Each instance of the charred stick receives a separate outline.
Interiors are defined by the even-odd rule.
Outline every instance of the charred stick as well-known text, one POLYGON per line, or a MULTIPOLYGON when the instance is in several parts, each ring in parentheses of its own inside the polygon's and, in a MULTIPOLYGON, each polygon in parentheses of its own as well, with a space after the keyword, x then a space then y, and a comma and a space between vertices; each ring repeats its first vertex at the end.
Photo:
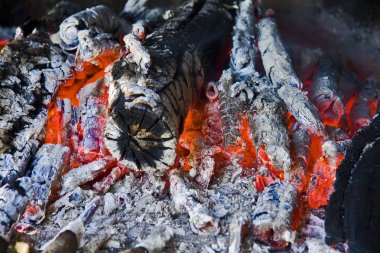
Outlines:
POLYGON ((212 234, 214 235, 218 233, 220 229, 218 224, 218 220, 210 215, 210 211, 208 207, 207 199, 202 196, 202 192, 191 185, 182 178, 177 171, 172 171, 169 176, 170 184, 170 191, 171 197, 178 211, 185 211, 189 214, 190 218, 190 225, 193 231, 198 234, 212 234))
POLYGON ((302 186, 304 182, 308 163, 308 159, 310 148, 311 137, 307 131, 301 128, 296 131, 292 137, 291 142, 292 165, 292 169, 289 173, 285 173, 285 179, 290 180, 298 186, 302 186))
MULTIPOLYGON (((12 41, 1 51, 0 58, 0 162, 0 185, 14 180, 25 173, 26 167, 30 157, 35 151, 40 141, 44 136, 44 131, 47 118, 47 113, 46 108, 62 83, 72 76, 72 70, 66 62, 67 57, 62 50, 52 44, 48 38, 49 34, 41 31, 37 31, 24 38, 12 41)), ((63 9, 66 5, 58 5, 63 9)), ((54 16, 56 12, 49 14, 54 16)))
POLYGON ((30 195, 33 187, 33 183, 29 177, 22 177, 11 184, 13 185, 7 184, 0 188, 0 252, 6 252, 7 247, 10 237, 10 231, 12 226, 17 220, 20 214, 25 208, 29 200, 30 195))
POLYGON ((223 145, 226 147, 230 145, 234 145, 240 136, 240 127, 242 120, 243 114, 246 108, 246 103, 252 99, 253 95, 253 85, 252 78, 256 75, 255 64, 255 56, 256 52, 255 43, 254 20, 255 20, 254 11, 254 1, 250 0, 245 0, 240 2, 239 9, 236 19, 236 23, 233 30, 233 46, 231 54, 230 68, 224 71, 222 76, 219 81, 219 87, 220 93, 219 98, 223 137, 223 145))
POLYGON ((253 227, 253 232, 257 239, 266 243, 270 244, 276 248, 284 248, 288 245, 287 239, 291 232, 291 228, 293 217, 293 211, 297 208, 298 196, 296 188, 292 185, 288 183, 276 181, 267 186, 259 196, 253 215, 252 225, 253 227))
POLYGON ((40 223, 44 217, 47 205, 53 190, 56 189, 64 169, 67 165, 69 156, 69 148, 56 144, 44 144, 37 152, 32 163, 31 179, 35 189, 30 197, 29 205, 33 210, 32 214, 28 214, 28 207, 27 207, 22 223, 40 223))
POLYGON ((313 78, 310 95, 311 100, 317 108, 324 121, 325 124, 334 126, 338 126, 342 118, 345 118, 345 105, 344 100, 340 94, 338 87, 338 83, 340 76, 340 67, 336 60, 328 56, 323 56, 318 64, 318 68, 313 78))
POLYGON ((230 234, 230 240, 228 249, 228 253, 237 253, 242 252, 241 246, 244 236, 248 231, 248 226, 250 219, 249 214, 247 213, 237 213, 233 215, 229 228, 230 234))
POLYGON ((208 52, 208 60, 216 55, 209 49, 214 46, 229 32, 232 18, 226 6, 217 1, 210 0, 206 1, 187 1, 175 10, 171 18, 166 21, 164 25, 154 31, 145 40, 140 41, 132 35, 125 38, 130 54, 126 58, 116 62, 108 79, 109 87, 109 113, 105 133, 105 143, 112 155, 129 167, 140 170, 161 172, 173 164, 175 157, 175 151, 176 143, 189 108, 193 103, 205 78, 204 74, 207 66, 205 53, 208 52), (210 39, 205 41, 205 37, 210 39))
POLYGON ((115 182, 130 172, 130 170, 126 168, 122 168, 116 167, 112 169, 110 173, 99 182, 97 182, 93 185, 93 189, 99 192, 100 192, 104 193, 108 191, 115 182))
POLYGON ((363 127, 368 125, 372 118, 376 110, 377 102, 379 98, 378 91, 380 87, 380 81, 373 78, 366 81, 361 87, 360 91, 352 108, 350 112, 350 118, 349 122, 350 122, 351 131, 355 132, 363 127), (372 111, 370 107, 374 107, 372 111))
POLYGON ((289 139, 285 120, 286 112, 281 100, 280 100, 275 92, 269 90, 260 93, 253 102, 250 110, 252 113, 249 117, 250 126, 253 132, 253 138, 257 151, 264 146, 266 154, 267 154, 276 169, 285 171, 289 171, 291 167, 291 162, 289 148, 289 139))
POLYGON ((71 191, 77 187, 82 185, 93 180, 98 176, 115 166, 115 160, 111 157, 105 157, 84 165, 80 167, 72 169, 62 177, 62 187, 61 196, 71 191))
POLYGON ((258 46, 261 54, 262 60, 266 74, 269 80, 276 89, 279 96, 283 101, 288 109, 297 120, 306 127, 306 129, 318 135, 323 135, 324 128, 317 110, 313 104, 308 99, 306 95, 300 89, 302 88, 302 84, 296 75, 292 67, 290 59, 282 44, 277 26, 273 18, 262 18, 257 25, 258 31, 258 46))

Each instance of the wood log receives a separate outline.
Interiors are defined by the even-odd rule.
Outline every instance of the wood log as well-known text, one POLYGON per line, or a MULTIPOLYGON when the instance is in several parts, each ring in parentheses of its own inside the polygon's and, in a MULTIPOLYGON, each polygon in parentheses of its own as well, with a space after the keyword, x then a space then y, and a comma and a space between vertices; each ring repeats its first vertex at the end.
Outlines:
POLYGON ((288 245, 286 233, 290 233, 293 216, 293 211, 297 208, 298 196, 297 190, 293 185, 280 181, 275 181, 266 187, 263 192, 259 195, 255 209, 253 213, 252 225, 253 227, 253 233, 257 239, 271 245, 276 248, 283 248, 288 245))
POLYGON ((286 110, 282 102, 274 91, 270 90, 266 91, 260 92, 253 102, 250 110, 252 114, 248 117, 253 134, 253 138, 257 151, 264 146, 266 153, 277 170, 290 171, 291 167, 291 161, 289 149, 290 145, 285 119, 286 115, 286 110))
MULTIPOLYGON (((47 119, 47 112, 46 108, 49 103, 61 84, 74 74, 66 61, 67 57, 61 49, 57 47, 48 39, 49 33, 37 29, 35 32, 24 38, 12 41, 1 51, 0 58, 0 116, 0 185, 13 181, 20 176, 24 175, 26 167, 31 155, 35 153, 40 141, 44 136, 44 132, 47 119)), ((46 19, 60 22, 62 11, 61 13, 58 8, 55 12, 51 12, 46 19), (60 18, 55 18, 56 13, 60 18)), ((65 5, 59 5, 60 8, 65 8, 65 5)))
POLYGON ((300 127, 294 134, 291 139, 291 149, 292 167, 291 171, 285 173, 285 179, 290 180, 296 184, 294 185, 301 186, 304 182, 308 163, 308 159, 310 151, 310 147, 311 137, 308 132, 304 129, 300 127))
POLYGON ((258 31, 258 47, 260 51, 262 60, 266 74, 269 80, 276 89, 279 96, 283 101, 288 109, 298 122, 305 126, 306 129, 317 135, 323 135, 324 128, 317 110, 314 106, 308 99, 305 93, 300 90, 303 85, 296 75, 292 67, 290 59, 282 44, 277 26, 273 18, 262 18, 257 25, 258 31))
POLYGON ((338 89, 338 84, 341 72, 339 64, 335 59, 330 56, 325 56, 320 59, 317 67, 317 71, 314 76, 311 86, 310 97, 311 100, 317 108, 319 113, 322 117, 325 125, 339 126, 339 124, 342 118, 346 118, 345 115, 345 106, 344 99, 341 95, 338 89))
MULTIPOLYGON (((345 240, 347 235, 345 234, 350 231, 345 231, 344 220, 346 209, 344 205, 346 198, 351 198, 351 196, 346 196, 346 192, 349 186, 355 168, 366 147, 380 137, 380 120, 379 115, 376 115, 369 125, 363 128, 357 132, 345 154, 345 158, 339 166, 336 172, 336 178, 334 184, 335 191, 333 193, 330 197, 329 203, 327 209, 325 224, 326 230, 326 241, 328 244, 337 243, 345 240)), ((360 207, 361 211, 362 207, 360 207)))
POLYGON ((345 193, 344 202, 344 224, 345 238, 348 242, 350 252, 356 253, 363 252, 378 252, 380 249, 380 234, 379 230, 380 224, 380 202, 379 204, 380 192, 379 184, 380 176, 380 165, 378 161, 380 150, 380 137, 367 144, 360 157, 357 161, 351 172, 350 180, 345 193))
POLYGON ((33 185, 32 180, 28 177, 22 177, 13 182, 13 184, 6 184, 0 188, 0 253, 7 252, 8 243, 10 238, 10 231, 12 226, 18 218, 20 213, 24 210, 29 200, 30 195, 33 185))
POLYGON ((205 78, 207 63, 214 57, 215 45, 227 35, 231 28, 232 16, 226 6, 220 1, 209 0, 201 1, 185 1, 175 10, 165 24, 153 32, 145 40, 140 41, 132 35, 125 38, 130 52, 126 59, 122 59, 114 63, 111 75, 108 76, 109 94, 109 113, 105 133, 105 143, 110 152, 125 165, 140 170, 161 172, 173 164, 175 157, 175 149, 178 137, 189 108, 195 99, 205 78))
POLYGON ((254 22, 255 18, 254 13, 254 4, 252 0, 245 0, 240 2, 239 9, 236 19, 236 23, 233 30, 233 47, 231 52, 230 65, 229 69, 224 71, 219 81, 219 98, 223 137, 223 145, 226 147, 230 145, 234 145, 239 138, 240 134, 240 126, 242 121, 242 117, 247 108, 247 104, 252 100, 253 94, 253 83, 252 78, 256 75, 255 64, 255 58, 256 52, 255 41, 254 22))
POLYGON ((30 194, 30 200, 22 219, 19 223, 32 225, 40 223, 44 219, 47 206, 53 190, 57 190, 63 171, 68 163, 70 148, 57 144, 43 144, 35 155, 31 166, 32 168, 30 178, 33 184, 34 189, 33 194, 30 194), (31 212, 28 211, 30 207, 31 212))

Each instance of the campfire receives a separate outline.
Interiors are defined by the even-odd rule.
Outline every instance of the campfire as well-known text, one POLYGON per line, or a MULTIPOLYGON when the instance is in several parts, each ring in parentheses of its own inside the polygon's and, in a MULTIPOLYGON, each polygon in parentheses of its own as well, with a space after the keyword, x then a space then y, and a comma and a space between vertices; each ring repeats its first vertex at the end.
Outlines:
POLYGON ((189 0, 177 1, 128 0, 121 13, 106 5, 79 6, 72 2, 61 1, 45 15, 22 24, 13 30, 0 28, 0 115, 0 252, 157 252, 269 252, 274 250, 293 252, 375 252, 380 249, 378 237, 380 226, 377 185, 379 181, 377 155, 380 151, 380 121, 377 115, 380 93, 380 77, 374 72, 368 73, 350 63, 349 58, 338 49, 297 44, 283 38, 272 1, 189 0))

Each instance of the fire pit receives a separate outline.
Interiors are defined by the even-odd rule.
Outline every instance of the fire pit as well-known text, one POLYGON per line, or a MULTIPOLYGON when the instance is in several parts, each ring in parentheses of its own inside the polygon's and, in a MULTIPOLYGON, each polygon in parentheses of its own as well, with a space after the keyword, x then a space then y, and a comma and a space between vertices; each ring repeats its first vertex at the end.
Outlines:
POLYGON ((307 4, 298 0, 284 2, 272 1, 189 0, 179 1, 128 0, 125 4, 116 0, 111 6, 84 1, 80 6, 73 2, 42 1, 49 12, 33 13, 28 21, 20 24, 20 15, 15 15, 16 28, 0 27, 0 167, 0 252, 209 252, 351 252, 378 252, 380 222, 377 187, 380 121, 377 115, 380 93, 379 63, 379 23, 370 23, 348 8, 357 5, 356 1, 339 5, 322 0, 307 4), (340 47, 333 38, 343 38, 340 47))

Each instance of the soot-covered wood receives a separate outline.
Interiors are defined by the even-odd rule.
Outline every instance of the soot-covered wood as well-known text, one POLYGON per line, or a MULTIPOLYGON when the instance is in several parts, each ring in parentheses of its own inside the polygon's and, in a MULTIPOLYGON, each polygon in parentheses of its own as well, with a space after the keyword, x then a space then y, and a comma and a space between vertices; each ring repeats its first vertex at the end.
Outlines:
POLYGON ((335 191, 331 196, 327 210, 325 225, 326 227, 326 241, 330 244, 348 240, 353 252, 362 252, 361 249, 371 252, 378 251, 380 248, 378 244, 379 240, 379 207, 377 203, 379 198, 378 180, 378 163, 380 128, 380 119, 377 114, 368 126, 361 129, 355 136, 351 144, 346 152, 345 158, 337 169, 336 178, 334 185, 335 191))
MULTIPOLYGON (((31 156, 35 152, 40 141, 44 136, 45 127, 47 120, 47 107, 59 86, 73 74, 71 68, 66 62, 66 56, 61 49, 53 45, 49 39, 49 33, 43 30, 44 26, 42 25, 37 27, 33 33, 24 38, 17 39, 11 42, 1 51, 0 58, 0 167, 0 185, 13 181, 24 174, 28 162, 31 156)), ((50 15, 43 20, 47 20, 59 22, 66 17, 62 14, 70 15, 67 11, 62 11, 62 8, 67 8, 66 4, 60 4, 48 14, 50 15)), ((51 23, 50 26, 55 25, 51 23)))
POLYGON ((231 29, 232 17, 226 6, 220 1, 186 1, 175 10, 170 13, 170 17, 162 26, 151 33, 145 40, 141 41, 130 35, 126 35, 125 42, 131 54, 115 63, 111 74, 108 79, 109 87, 109 112, 105 134, 105 142, 107 147, 113 155, 125 164, 133 168, 149 171, 162 171, 170 166, 174 161, 177 140, 189 108, 195 99, 205 78, 206 68, 209 62, 215 55, 214 50, 220 40, 224 39, 231 29))

